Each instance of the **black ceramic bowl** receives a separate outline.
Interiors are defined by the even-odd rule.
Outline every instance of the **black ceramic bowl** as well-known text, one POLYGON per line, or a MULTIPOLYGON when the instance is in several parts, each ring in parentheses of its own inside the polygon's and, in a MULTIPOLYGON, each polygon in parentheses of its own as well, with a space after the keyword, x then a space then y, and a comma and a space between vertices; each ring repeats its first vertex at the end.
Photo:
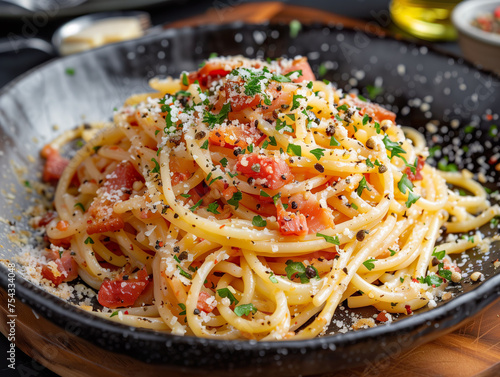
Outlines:
MULTIPOLYGON (((0 93, 0 165, 2 169, 0 211, 2 217, 12 221, 30 205, 21 182, 14 173, 13 164, 27 166, 27 177, 33 179, 42 165, 30 164, 28 155, 36 156, 42 145, 63 130, 86 121, 108 120, 114 107, 119 106, 128 95, 148 90, 147 81, 154 76, 177 75, 183 70, 193 70, 213 52, 223 55, 243 54, 252 57, 307 56, 314 70, 344 89, 360 89, 365 97, 371 96, 398 113, 398 123, 415 127, 425 133, 428 140, 443 146, 452 159, 457 154, 452 145, 462 142, 470 146, 473 141, 480 141, 461 156, 463 166, 473 171, 483 169, 490 180, 485 186, 497 190, 498 174, 487 162, 499 152, 498 137, 490 128, 499 119, 496 110, 500 108, 500 79, 477 69, 459 59, 436 52, 426 47, 392 39, 370 36, 359 30, 345 30, 340 27, 306 26, 296 38, 291 38, 287 25, 251 25, 235 24, 227 26, 210 26, 166 31, 162 34, 135 41, 127 42, 52 61, 16 80, 0 93)), ((432 339, 448 331, 492 302, 500 292, 500 275, 489 262, 500 257, 498 244, 493 244, 488 258, 472 253, 469 270, 480 269, 487 276, 484 282, 471 284, 466 278, 456 297, 432 310, 424 310, 390 324, 364 330, 300 341, 268 342, 206 340, 192 337, 181 337, 123 326, 93 316, 47 293, 18 276, 16 297, 63 329, 71 322, 72 331, 99 348, 130 356, 135 360, 193 374, 225 376, 265 375, 282 376, 316 374, 368 363, 432 339)), ((1 258, 9 259, 21 251, 7 235, 12 231, 9 225, 0 221, 1 258)), ((0 264, 0 284, 7 287, 7 269, 0 264)), ((28 228, 23 219, 15 226, 28 228)))

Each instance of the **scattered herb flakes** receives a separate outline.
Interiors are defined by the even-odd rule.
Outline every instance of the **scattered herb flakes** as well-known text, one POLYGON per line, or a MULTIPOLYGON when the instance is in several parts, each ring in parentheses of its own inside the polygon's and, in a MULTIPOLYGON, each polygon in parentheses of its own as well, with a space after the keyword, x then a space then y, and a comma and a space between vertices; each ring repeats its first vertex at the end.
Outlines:
POLYGON ((375 86, 371 85, 367 85, 365 89, 366 89, 367 92, 370 99, 373 100, 380 94, 382 94, 384 90, 382 87, 375 86))
POLYGON ((160 166, 158 162, 155 158, 152 158, 151 161, 154 162, 155 166, 151 171, 151 173, 160 173, 160 166))
POLYGON ((240 305, 235 307, 234 312, 237 316, 249 315, 251 313, 255 314, 257 312, 257 308, 251 303, 250 304, 246 304, 240 305))
POLYGON ((240 191, 238 191, 233 194, 232 198, 227 201, 228 203, 229 204, 234 206, 235 208, 235 210, 237 210, 239 206, 239 202, 241 201, 242 197, 242 192, 240 191))
POLYGON ((65 69, 65 73, 70 76, 74 76, 75 74, 75 69, 70 67, 69 67, 65 69))
POLYGON ((269 279, 272 283, 277 284, 278 282, 278 281, 274 273, 275 272, 271 272, 270 277, 269 275, 269 279))
POLYGON ((190 211, 194 212, 202 203, 203 201, 203 199, 200 199, 198 202, 191 207, 190 206, 190 211))
POLYGON ((296 156, 301 156, 301 147, 300 145, 296 145, 291 143, 289 143, 287 149, 287 153, 292 153, 296 156))
POLYGON ((110 316, 110 318, 111 318, 118 315, 119 313, 119 311, 117 310, 113 312, 110 316))
POLYGON ((260 215, 255 215, 252 220, 252 224, 257 227, 264 227, 267 225, 267 221, 263 219, 260 215))
POLYGON ((340 142, 336 139, 334 135, 332 135, 330 141, 330 146, 341 146, 340 142))
POLYGON ((199 147, 202 149, 203 149, 207 150, 208 148, 209 143, 208 139, 199 147))
POLYGON ((390 158, 392 159, 394 157, 399 157, 405 161, 406 164, 406 161, 404 157, 400 156, 400 154, 406 154, 406 152, 401 146, 399 143, 391 141, 387 134, 385 134, 383 140, 382 140, 384 144, 387 151, 391 152, 390 158))
POLYGON ((239 302, 235 297, 231 291, 227 288, 223 288, 217 290, 218 295, 222 298, 227 298, 230 300, 230 304, 233 305, 237 305, 239 302))
POLYGON ((213 202, 208 205, 207 211, 216 214, 220 214, 219 210, 218 212, 217 210, 219 206, 220 205, 216 202, 213 202))
POLYGON ((335 245, 340 246, 340 242, 338 236, 329 236, 324 234, 318 233, 316 233, 317 238, 318 237, 322 237, 324 238, 326 242, 331 243, 335 245))
POLYGON ((305 99, 305 97, 301 95, 296 95, 294 94, 293 96, 292 107, 291 109, 292 111, 300 107, 299 99, 305 99))
POLYGON ((317 159, 319 161, 324 155, 324 149, 320 148, 317 148, 310 151, 310 153, 314 155, 317 159))
POLYGON ((186 315, 186 308, 185 304, 181 303, 178 304, 178 305, 181 309, 182 311, 178 314, 181 315, 186 315))
POLYGON ((75 204, 74 207, 75 208, 79 208, 83 211, 81 212, 85 212, 85 209, 82 203, 79 202, 75 204))
POLYGON ((369 259, 364 262, 363 263, 363 264, 370 272, 375 266, 376 265, 372 262, 376 260, 373 258, 371 258, 369 259))
POLYGON ((444 250, 442 250, 438 252, 436 250, 438 249, 436 248, 435 247, 432 253, 432 256, 436 257, 438 260, 442 260, 445 256, 446 255, 446 251, 444 250))
POLYGON ((206 110, 203 117, 203 122, 207 124, 209 128, 213 128, 217 125, 220 125, 226 119, 228 114, 231 110, 231 103, 227 103, 222 106, 222 108, 218 114, 214 114, 210 111, 206 110))
POLYGON ((453 163, 449 163, 449 160, 447 156, 446 156, 439 161, 437 166, 439 170, 449 172, 456 172, 459 170, 458 169, 457 165, 453 163))
POLYGON ((83 242, 86 244, 94 244, 94 242, 92 238, 91 237, 87 237, 85 241, 83 242))
POLYGON ((185 271, 184 271, 180 265, 176 265, 176 266, 179 271, 180 275, 181 275, 190 280, 192 280, 192 275, 185 271))
POLYGON ((367 189, 368 191, 372 191, 371 190, 368 185, 365 177, 363 176, 362 180, 360 182, 356 191, 356 194, 357 192, 358 196, 361 196, 364 189, 367 189))

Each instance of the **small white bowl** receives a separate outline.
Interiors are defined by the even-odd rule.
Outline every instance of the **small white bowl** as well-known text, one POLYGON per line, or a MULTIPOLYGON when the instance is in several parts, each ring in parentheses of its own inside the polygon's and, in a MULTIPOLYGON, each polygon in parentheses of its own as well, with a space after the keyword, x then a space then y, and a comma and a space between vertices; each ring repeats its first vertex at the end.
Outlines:
POLYGON ((482 67, 500 74, 500 34, 486 32, 472 25, 471 22, 477 17, 486 13, 492 13, 497 6, 500 6, 500 0, 471 0, 462 2, 456 6, 452 14, 452 22, 458 31, 459 37, 459 43, 465 58, 482 67))

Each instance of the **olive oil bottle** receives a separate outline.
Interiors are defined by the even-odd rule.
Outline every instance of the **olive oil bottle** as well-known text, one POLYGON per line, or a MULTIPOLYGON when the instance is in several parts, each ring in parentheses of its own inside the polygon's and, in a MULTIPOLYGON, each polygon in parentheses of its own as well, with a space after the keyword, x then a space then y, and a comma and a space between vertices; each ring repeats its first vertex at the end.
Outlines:
POLYGON ((392 0, 390 7, 391 17, 395 24, 405 31, 417 37, 431 41, 444 40, 453 40, 457 37, 456 32, 451 22, 451 13, 460 0, 392 0))

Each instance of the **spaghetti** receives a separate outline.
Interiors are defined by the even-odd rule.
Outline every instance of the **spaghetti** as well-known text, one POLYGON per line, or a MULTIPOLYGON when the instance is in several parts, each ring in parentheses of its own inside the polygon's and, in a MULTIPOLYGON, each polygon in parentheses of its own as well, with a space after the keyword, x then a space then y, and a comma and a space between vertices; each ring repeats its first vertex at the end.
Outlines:
POLYGON ((329 83, 316 80, 305 58, 266 62, 239 57, 209 59, 197 72, 183 73, 179 79, 153 80, 150 85, 158 92, 130 97, 114 117, 114 125, 99 132, 68 163, 59 153, 60 140, 45 147, 43 154, 47 159, 44 174, 46 180, 58 181, 54 204, 56 211, 42 218, 50 244, 42 274, 55 285, 79 277, 98 291, 98 303, 113 310, 94 311, 97 315, 130 325, 175 333, 225 339, 251 338, 261 340, 311 338, 325 331, 340 303, 347 299, 349 307, 373 306, 385 313, 407 313, 426 305, 452 280, 460 280, 459 270, 446 254, 459 253, 481 243, 481 234, 439 245, 435 244, 445 228, 448 233, 472 231, 500 214, 499 206, 490 206, 484 189, 464 173, 440 172, 424 162, 428 154, 423 137, 414 130, 403 130, 395 124, 395 114, 352 95, 345 95, 329 83), (448 188, 447 183, 462 187, 472 195, 460 196, 448 188))

